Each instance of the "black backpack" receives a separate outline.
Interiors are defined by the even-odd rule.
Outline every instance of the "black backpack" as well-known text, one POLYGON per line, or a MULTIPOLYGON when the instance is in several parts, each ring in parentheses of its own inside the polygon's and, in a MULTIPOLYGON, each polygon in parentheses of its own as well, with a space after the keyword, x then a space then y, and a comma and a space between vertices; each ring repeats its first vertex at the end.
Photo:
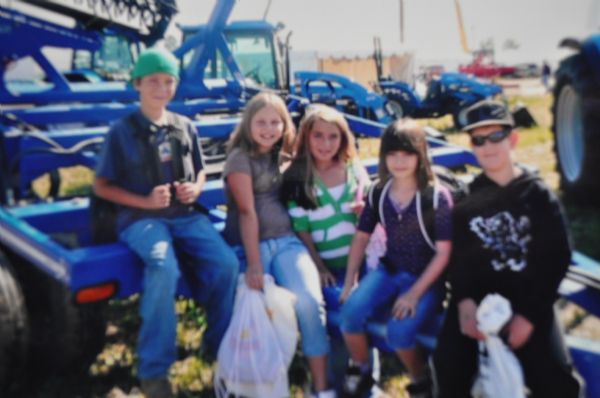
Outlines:
MULTIPOLYGON (((449 169, 439 166, 434 166, 433 171, 436 177, 436 182, 422 191, 417 191, 416 200, 418 220, 420 229, 424 239, 431 248, 435 251, 435 211, 438 207, 439 199, 440 195, 449 195, 452 199, 452 206, 468 195, 468 188, 467 184, 455 176, 449 169)), ((382 185, 377 182, 374 183, 369 190, 367 200, 370 206, 376 210, 376 220, 385 227, 385 221, 383 209, 383 200, 392 183, 392 178, 382 185)))

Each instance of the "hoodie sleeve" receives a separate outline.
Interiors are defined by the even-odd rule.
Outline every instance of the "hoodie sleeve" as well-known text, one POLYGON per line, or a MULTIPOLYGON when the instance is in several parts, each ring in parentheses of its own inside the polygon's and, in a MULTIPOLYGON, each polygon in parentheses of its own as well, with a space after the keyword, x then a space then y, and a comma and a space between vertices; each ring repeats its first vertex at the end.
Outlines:
POLYGON ((531 235, 532 239, 527 258, 527 270, 519 290, 521 293, 519 299, 513 303, 513 311, 522 315, 534 323, 547 315, 556 299, 559 285, 565 275, 571 260, 571 246, 565 218, 560 203, 554 194, 540 182, 535 193, 535 200, 531 201, 532 216, 531 235))
POLYGON ((481 245, 472 232, 470 226, 471 219, 481 214, 481 204, 487 196, 484 190, 486 180, 484 175, 479 175, 470 185, 470 194, 463 199, 453 207, 451 216, 452 220, 452 250, 448 268, 448 280, 450 284, 452 300, 457 303, 466 298, 477 299, 480 294, 481 286, 480 279, 481 245))
POLYGON ((477 295, 477 264, 473 261, 473 257, 470 252, 472 246, 465 238, 469 232, 462 228, 463 225, 455 207, 453 214, 453 245, 448 267, 448 280, 450 284, 452 301, 458 303, 466 298, 475 298, 477 295))

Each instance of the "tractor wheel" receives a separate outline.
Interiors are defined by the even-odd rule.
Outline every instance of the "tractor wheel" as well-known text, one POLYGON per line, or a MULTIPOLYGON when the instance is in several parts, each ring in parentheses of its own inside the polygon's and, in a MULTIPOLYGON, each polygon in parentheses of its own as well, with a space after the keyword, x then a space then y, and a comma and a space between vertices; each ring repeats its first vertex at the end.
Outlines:
POLYGON ((398 102, 394 100, 388 100, 385 105, 385 107, 388 112, 393 118, 394 119, 399 119, 405 116, 405 113, 403 108, 401 104, 398 102))
POLYGON ((24 284, 31 327, 31 334, 30 357, 28 371, 33 377, 39 377, 43 379, 53 375, 77 375, 86 374, 89 366, 103 347, 106 328, 106 303, 76 305, 68 287, 34 268, 30 267, 27 280, 24 284))
POLYGON ((0 252, 0 396, 10 396, 9 391, 21 378, 27 359, 27 349, 29 337, 29 329, 27 311, 23 294, 14 272, 6 257, 0 252))
POLYGON ((557 169, 560 175, 560 185, 566 197, 579 202, 590 202, 600 198, 600 180, 598 176, 600 169, 600 116, 596 110, 600 101, 600 87, 594 80, 592 70, 579 54, 569 58, 562 63, 556 74, 556 85, 554 91, 554 101, 552 109, 553 117, 554 149, 557 156, 557 169))
POLYGON ((462 129, 465 125, 463 121, 462 115, 462 111, 467 108, 465 107, 466 108, 455 110, 457 111, 452 112, 452 118, 454 126, 457 131, 462 131, 462 129))

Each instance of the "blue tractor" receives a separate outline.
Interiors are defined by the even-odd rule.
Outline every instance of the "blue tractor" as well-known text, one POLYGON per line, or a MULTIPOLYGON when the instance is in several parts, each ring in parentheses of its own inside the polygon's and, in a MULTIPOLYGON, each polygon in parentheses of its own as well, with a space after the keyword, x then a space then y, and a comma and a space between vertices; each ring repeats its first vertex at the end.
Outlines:
POLYGON ((378 83, 381 91, 388 101, 390 107, 396 115, 417 118, 437 118, 448 114, 452 116, 455 128, 459 130, 464 126, 460 119, 460 111, 483 99, 496 97, 502 93, 501 87, 495 84, 485 83, 460 73, 453 73, 447 72, 433 78, 428 83, 425 97, 421 98, 410 85, 404 82, 387 79, 380 79, 378 83))
MULTIPOLYGON (((459 118, 460 111, 482 99, 501 95, 502 91, 501 86, 483 82, 459 73, 445 73, 429 82, 426 97, 422 99, 409 84, 383 77, 382 72, 382 57, 380 49, 377 45, 374 57, 379 78, 378 85, 378 92, 373 92, 349 78, 340 74, 314 71, 296 71, 290 83, 289 33, 284 42, 279 36, 282 26, 275 26, 265 21, 235 21, 228 24, 223 31, 224 37, 244 76, 249 82, 274 89, 286 91, 305 98, 312 102, 323 103, 337 107, 340 111, 382 123, 387 123, 404 116, 416 118, 437 118, 448 114, 452 115, 456 129, 460 129, 461 125, 459 118)), ((226 77, 229 72, 221 66, 223 61, 216 52, 211 61, 212 66, 205 77, 226 77)), ((183 26, 184 38, 206 30, 207 25, 183 26)))
POLYGON ((562 60, 555 74, 554 100, 552 108, 553 118, 554 148, 557 155, 557 168, 560 174, 560 183, 564 193, 574 199, 596 203, 600 200, 600 180, 598 176, 600 169, 600 34, 596 34, 583 41, 564 39, 560 45, 576 50, 574 54, 562 60))
POLYGON ((374 48, 373 58, 375 62, 378 79, 379 90, 389 101, 389 107, 393 109, 395 114, 400 117, 405 116, 416 118, 437 118, 448 114, 452 116, 455 128, 460 130, 463 125, 460 116, 460 111, 485 98, 493 98, 502 94, 502 88, 495 84, 487 83, 461 73, 447 72, 433 77, 428 81, 425 97, 421 97, 412 86, 405 82, 392 79, 383 75, 383 58, 380 39, 376 37, 374 41, 374 48))

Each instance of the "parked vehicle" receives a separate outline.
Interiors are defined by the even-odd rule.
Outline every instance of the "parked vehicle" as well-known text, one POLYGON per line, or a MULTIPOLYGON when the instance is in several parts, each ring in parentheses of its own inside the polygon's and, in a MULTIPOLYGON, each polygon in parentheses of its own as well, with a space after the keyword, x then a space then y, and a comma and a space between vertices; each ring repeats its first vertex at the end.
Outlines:
POLYGON ((409 116, 416 118, 435 118, 444 116, 448 114, 452 115, 455 127, 460 130, 463 124, 460 119, 460 112, 475 103, 483 99, 496 97, 502 94, 502 88, 495 84, 485 83, 469 77, 461 73, 453 73, 447 72, 433 78, 428 83, 425 97, 421 98, 410 85, 400 81, 380 80, 379 85, 382 92, 387 98, 396 115, 409 116))
POLYGON ((461 73, 482 78, 509 77, 514 75, 517 69, 513 66, 508 66, 499 64, 495 62, 493 48, 483 48, 473 52, 473 61, 465 65, 460 65, 458 69, 461 73))
POLYGON ((576 50, 574 54, 562 60, 555 74, 555 83, 552 110, 553 117, 554 149, 557 155, 557 169, 560 174, 561 189, 571 198, 597 203, 600 198, 600 180, 598 176, 600 172, 600 33, 582 41, 571 39, 564 40, 560 45, 576 50))
POLYGON ((514 76, 520 78, 538 78, 542 76, 542 69, 539 64, 533 63, 523 63, 515 65, 515 69, 514 76))
POLYGON ((498 85, 481 81, 461 73, 451 73, 440 71, 440 73, 430 73, 426 75, 427 81, 427 88, 425 97, 421 97, 411 85, 402 81, 397 81, 385 76, 383 72, 383 57, 379 38, 375 38, 374 42, 375 48, 373 56, 375 63, 378 80, 378 91, 386 97, 395 117, 409 116, 415 118, 435 118, 444 116, 448 114, 452 115, 455 128, 460 129, 463 124, 460 119, 460 112, 464 109, 483 99, 496 97, 502 95, 502 88, 498 85))

